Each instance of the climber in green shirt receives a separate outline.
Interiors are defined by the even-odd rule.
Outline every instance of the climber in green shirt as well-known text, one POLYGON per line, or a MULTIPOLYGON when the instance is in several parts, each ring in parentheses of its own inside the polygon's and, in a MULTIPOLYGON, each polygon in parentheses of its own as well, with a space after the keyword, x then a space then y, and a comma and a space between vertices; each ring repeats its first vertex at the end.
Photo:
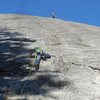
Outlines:
POLYGON ((39 68, 39 67, 41 60, 45 60, 46 62, 46 59, 50 59, 52 57, 48 54, 44 53, 42 49, 39 47, 35 47, 30 54, 30 57, 34 58, 32 61, 31 66, 36 68, 37 71, 39 68))

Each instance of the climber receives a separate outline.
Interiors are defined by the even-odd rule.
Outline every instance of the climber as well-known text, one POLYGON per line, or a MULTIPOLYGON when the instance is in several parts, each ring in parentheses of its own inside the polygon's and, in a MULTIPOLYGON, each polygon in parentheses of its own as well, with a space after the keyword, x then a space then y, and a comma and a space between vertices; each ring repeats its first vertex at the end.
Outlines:
POLYGON ((52 12, 51 17, 53 18, 57 18, 55 16, 55 12, 52 12))
POLYGON ((52 57, 48 54, 43 52, 43 50, 39 47, 35 47, 30 54, 30 57, 35 59, 31 61, 33 62, 29 65, 36 68, 36 70, 39 70, 39 66, 41 61, 41 59, 45 61, 47 60, 45 59, 50 59, 52 57))

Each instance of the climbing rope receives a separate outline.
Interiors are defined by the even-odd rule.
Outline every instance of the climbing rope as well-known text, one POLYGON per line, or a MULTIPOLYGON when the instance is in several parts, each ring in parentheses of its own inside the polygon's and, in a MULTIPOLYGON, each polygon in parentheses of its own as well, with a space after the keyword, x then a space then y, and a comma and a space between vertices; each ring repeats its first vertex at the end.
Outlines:
MULTIPOLYGON (((22 89, 21 88, 20 95, 22 95, 25 89, 27 82, 25 82, 22 89)), ((31 68, 28 74, 27 79, 28 81, 30 74, 31 76, 32 69, 34 68, 31 68)), ((24 100, 22 98, 21 96, 21 100, 24 100)))

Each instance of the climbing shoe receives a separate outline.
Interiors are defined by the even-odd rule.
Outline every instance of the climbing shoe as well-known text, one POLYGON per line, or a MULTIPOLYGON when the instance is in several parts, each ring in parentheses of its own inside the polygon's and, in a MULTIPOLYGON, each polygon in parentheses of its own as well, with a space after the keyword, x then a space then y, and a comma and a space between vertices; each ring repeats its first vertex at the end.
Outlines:
POLYGON ((39 66, 38 63, 35 67, 36 70, 39 70, 39 66))

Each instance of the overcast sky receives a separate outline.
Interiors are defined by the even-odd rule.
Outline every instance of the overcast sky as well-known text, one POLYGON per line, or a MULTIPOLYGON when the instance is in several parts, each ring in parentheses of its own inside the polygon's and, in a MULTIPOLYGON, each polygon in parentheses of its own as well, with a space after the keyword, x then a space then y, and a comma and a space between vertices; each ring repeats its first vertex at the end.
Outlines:
POLYGON ((4 14, 5 13, 11 14, 14 13, 29 14, 29 15, 38 16, 50 17, 52 12, 54 11, 56 13, 56 17, 60 19, 62 19, 68 21, 72 21, 77 22, 84 23, 96 26, 100 26, 100 0, 0 0, 0 13, 4 14))

